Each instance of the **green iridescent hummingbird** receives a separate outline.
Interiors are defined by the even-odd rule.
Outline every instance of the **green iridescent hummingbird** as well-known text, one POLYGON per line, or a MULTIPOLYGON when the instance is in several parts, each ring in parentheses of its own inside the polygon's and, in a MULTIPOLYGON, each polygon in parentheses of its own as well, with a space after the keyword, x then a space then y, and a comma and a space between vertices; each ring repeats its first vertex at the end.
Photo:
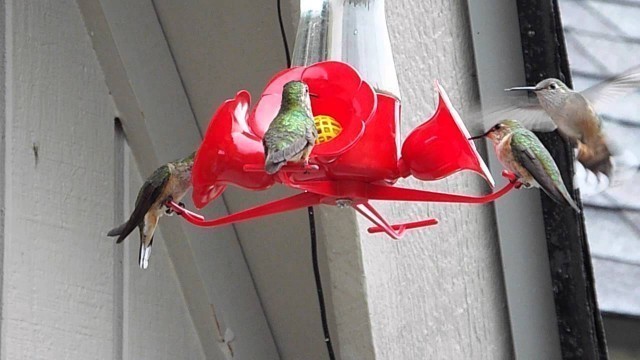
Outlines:
POLYGON ((503 120, 484 134, 470 138, 471 140, 483 137, 487 137, 492 141, 498 158, 503 165, 518 176, 520 182, 526 187, 539 187, 556 202, 570 206, 577 212, 581 211, 571 197, 565 186, 559 170, 551 155, 534 133, 525 128, 517 120, 503 120))
POLYGON ((170 200, 178 202, 182 199, 192 184, 191 175, 195 152, 185 158, 168 163, 159 167, 145 181, 138 193, 134 210, 126 222, 108 232, 107 236, 118 236, 116 243, 120 243, 137 227, 139 228, 140 238, 139 263, 140 268, 144 269, 148 267, 155 230, 159 219, 164 213, 171 215, 172 211, 163 205, 170 200))
POLYGON ((288 162, 303 162, 307 167, 310 154, 318 136, 311 108, 310 96, 308 86, 302 81, 291 81, 284 85, 280 109, 277 115, 271 123, 263 138, 263 143, 265 155, 265 171, 269 174, 274 174, 288 162))

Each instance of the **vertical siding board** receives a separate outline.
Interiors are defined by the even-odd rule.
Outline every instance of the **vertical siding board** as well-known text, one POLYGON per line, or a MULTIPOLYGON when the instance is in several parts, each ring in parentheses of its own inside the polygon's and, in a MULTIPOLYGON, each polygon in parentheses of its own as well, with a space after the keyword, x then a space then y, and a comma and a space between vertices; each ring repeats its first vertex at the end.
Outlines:
POLYGON ((3 306, 3 359, 91 358, 96 359, 112 358, 112 315, 113 267, 112 244, 104 239, 103 232, 113 224, 113 107, 75 2, 70 0, 57 1, 14 1, 4 2, 11 8, 10 47, 11 68, 5 86, 12 91, 10 117, 6 123, 11 129, 11 139, 6 148, 6 177, 12 185, 4 190, 12 197, 6 208, 10 225, 4 251, 3 306))
MULTIPOLYGON (((6 151, 11 143, 7 140, 8 114, 6 102, 10 97, 11 92, 6 81, 6 73, 8 64, 6 54, 11 50, 7 45, 7 28, 11 25, 11 21, 7 16, 7 1, 0 2, 0 117, 1 115, 0 124, 0 314, 4 316, 4 254, 5 243, 7 236, 7 228, 5 224, 6 209, 7 209, 6 195, 8 187, 7 182, 6 151)), ((3 359, 5 342, 3 338, 5 327, 4 321, 0 325, 0 359, 3 359)))
MULTIPOLYGON (((125 219, 125 199, 129 199, 126 193, 128 186, 125 186, 125 179, 129 172, 127 168, 128 164, 127 158, 125 155, 125 139, 124 134, 120 120, 116 118, 114 122, 114 197, 114 205, 113 209, 114 217, 114 225, 122 223, 125 219)), ((113 274, 114 278, 113 287, 113 352, 115 360, 123 360, 123 304, 124 300, 123 287, 124 276, 123 271, 123 259, 124 253, 122 245, 113 242, 113 274)))

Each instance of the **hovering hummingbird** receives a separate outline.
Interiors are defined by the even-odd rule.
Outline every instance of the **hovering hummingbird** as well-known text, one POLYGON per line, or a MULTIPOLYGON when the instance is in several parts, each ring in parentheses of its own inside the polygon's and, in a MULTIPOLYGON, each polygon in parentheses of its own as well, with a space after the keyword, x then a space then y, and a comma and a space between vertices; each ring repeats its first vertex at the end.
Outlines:
POLYGON ((274 174, 289 161, 302 162, 307 166, 310 154, 318 135, 311 109, 310 96, 308 86, 302 81, 291 81, 284 85, 280 110, 270 125, 263 138, 263 143, 265 155, 265 171, 269 174, 274 174))
POLYGON ((185 158, 167 163, 154 171, 152 175, 148 177, 139 191, 133 212, 126 222, 108 232, 107 236, 118 236, 116 243, 120 243, 138 226, 140 235, 139 266, 143 269, 147 269, 155 231, 159 219, 164 213, 172 215, 172 211, 163 205, 169 200, 180 201, 191 185, 191 174, 195 152, 185 158))
POLYGON ((640 86, 640 67, 636 67, 591 87, 580 92, 574 91, 561 81, 554 78, 544 79, 534 86, 516 87, 505 89, 505 91, 525 90, 532 91, 536 94, 540 107, 521 107, 528 115, 521 112, 510 114, 514 117, 528 116, 534 130, 551 131, 557 129, 577 150, 577 159, 583 166, 596 174, 601 173, 610 178, 612 170, 612 152, 606 136, 602 128, 602 122, 598 112, 604 106, 619 97, 635 90, 640 86), (543 114, 541 119, 542 110, 554 122, 550 123, 543 114))
POLYGON ((559 170, 551 155, 536 136, 529 130, 525 128, 516 120, 503 120, 484 134, 470 138, 470 140, 487 137, 492 141, 498 158, 505 167, 516 174, 525 187, 539 187, 556 202, 570 206, 577 212, 581 211, 571 197, 564 184, 559 170))

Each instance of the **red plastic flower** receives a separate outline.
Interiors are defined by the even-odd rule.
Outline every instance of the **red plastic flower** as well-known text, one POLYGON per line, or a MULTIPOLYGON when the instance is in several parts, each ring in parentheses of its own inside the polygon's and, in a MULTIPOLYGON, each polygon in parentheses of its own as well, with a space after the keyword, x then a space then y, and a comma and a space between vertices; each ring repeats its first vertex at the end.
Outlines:
POLYGON ((331 162, 355 144, 363 134, 366 122, 370 119, 376 107, 376 96, 370 85, 363 81, 358 73, 350 66, 341 62, 327 61, 314 64, 308 67, 297 67, 285 70, 275 75, 267 85, 249 121, 249 125, 257 136, 262 137, 279 110, 283 87, 289 81, 300 80, 306 83, 310 89, 310 93, 316 95, 311 100, 313 114, 330 117, 338 121, 342 128, 338 136, 329 141, 316 145, 311 155, 317 161, 325 163, 331 162))
POLYGON ((195 160, 192 174, 193 188, 193 200, 196 207, 201 208, 220 195, 229 183, 252 190, 263 190, 274 184, 274 178, 263 172, 244 172, 244 166, 248 164, 264 164, 263 148, 261 138, 255 135, 247 125, 247 120, 250 101, 250 94, 244 90, 237 93, 235 98, 224 102, 212 117, 203 142, 198 150, 195 160))
POLYGON ((315 64, 308 67, 297 67, 285 70, 275 75, 267 85, 254 110, 247 116, 250 105, 250 94, 240 90, 234 99, 225 101, 213 116, 202 144, 196 157, 193 170, 193 199, 196 206, 201 208, 221 194, 227 183, 253 190, 262 190, 271 186, 279 178, 268 175, 260 170, 264 163, 264 155, 261 139, 279 110, 283 86, 288 82, 294 80, 302 80, 309 86, 310 92, 317 96, 311 99, 313 115, 335 120, 340 125, 340 132, 330 140, 316 145, 311 155, 311 162, 322 165, 320 174, 325 174, 327 165, 334 161, 342 154, 354 146, 363 135, 366 122, 371 118, 376 108, 377 98, 371 86, 367 84, 351 66, 340 62, 328 61, 315 64))
POLYGON ((264 190, 278 181, 302 189, 319 182, 330 180, 329 186, 345 189, 357 182, 391 184, 401 177, 413 176, 423 180, 436 180, 465 169, 476 171, 493 185, 493 179, 472 144, 468 140, 468 133, 441 86, 436 86, 439 96, 438 109, 430 119, 410 133, 402 147, 402 158, 398 160, 396 129, 400 116, 400 101, 394 97, 376 93, 350 65, 341 62, 327 61, 308 66, 287 69, 275 75, 267 85, 254 110, 249 115, 250 95, 245 91, 238 92, 235 98, 224 102, 214 115, 210 123, 204 140, 196 156, 193 171, 193 199, 196 206, 201 208, 221 194, 228 183, 252 190, 264 190), (311 153, 310 162, 320 169, 306 173, 282 170, 273 176, 264 173, 264 151, 261 139, 279 110, 284 83, 295 80, 304 81, 315 96, 311 100, 312 111, 319 125, 319 141, 311 153))
POLYGON ((474 144, 468 140, 470 136, 465 126, 443 88, 436 82, 436 89, 438 93, 438 99, 436 111, 430 119, 413 130, 407 137, 402 146, 402 157, 399 165, 400 175, 406 177, 410 174, 421 180, 438 180, 463 170, 470 170, 480 175, 493 187, 495 183, 486 165, 478 153, 474 144))

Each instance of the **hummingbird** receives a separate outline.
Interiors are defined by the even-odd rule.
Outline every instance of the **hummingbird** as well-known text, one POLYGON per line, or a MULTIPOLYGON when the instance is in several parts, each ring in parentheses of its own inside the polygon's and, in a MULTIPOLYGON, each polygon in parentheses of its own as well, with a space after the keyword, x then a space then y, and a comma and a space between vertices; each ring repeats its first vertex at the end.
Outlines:
MULTIPOLYGON (((534 92, 538 100, 540 107, 521 107, 536 124, 546 124, 537 130, 550 131, 558 129, 559 133, 577 149, 577 160, 586 168, 596 174, 602 173, 610 178, 613 168, 611 144, 602 127, 602 121, 598 113, 601 108, 613 101, 617 97, 624 95, 640 87, 640 67, 636 67, 582 91, 574 91, 558 79, 548 78, 541 81, 534 86, 514 87, 504 91, 513 91, 522 90, 534 92), (545 117, 544 113, 551 119, 552 123, 545 117), (538 118, 542 113, 542 119, 538 118)), ((511 115, 515 117, 524 114, 520 113, 511 115)))
POLYGON ((483 134, 470 138, 472 140, 484 137, 488 137, 492 142, 498 158, 503 165, 518 176, 520 182, 526 187, 539 187, 556 202, 570 206, 577 212, 581 211, 571 197, 564 183, 559 170, 551 155, 534 133, 524 127, 516 120, 503 120, 483 134))
POLYGON ((179 202, 191 186, 191 173, 194 161, 195 151, 185 158, 164 164, 155 170, 145 181, 138 193, 134 210, 126 222, 108 232, 108 236, 118 236, 116 243, 120 243, 138 226, 140 235, 139 263, 140 269, 146 269, 148 265, 155 231, 160 217, 165 213, 171 216, 172 210, 165 207, 165 203, 170 200, 179 202))
POLYGON ((278 113, 271 123, 263 138, 263 142, 265 157, 265 171, 269 174, 274 174, 289 161, 302 162, 306 166, 308 165, 309 157, 318 136, 311 108, 310 96, 308 87, 303 81, 290 81, 284 85, 280 109, 278 113))

